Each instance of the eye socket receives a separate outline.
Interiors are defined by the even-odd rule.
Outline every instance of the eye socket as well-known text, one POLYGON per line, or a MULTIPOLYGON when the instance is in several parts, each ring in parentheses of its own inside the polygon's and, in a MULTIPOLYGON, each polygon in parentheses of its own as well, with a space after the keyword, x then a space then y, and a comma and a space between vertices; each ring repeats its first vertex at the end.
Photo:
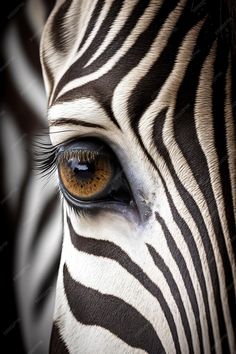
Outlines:
POLYGON ((58 170, 61 189, 67 200, 74 205, 91 207, 95 204, 110 202, 116 203, 129 204, 132 200, 129 186, 120 164, 111 149, 99 140, 94 139, 92 140, 82 140, 68 144, 59 148, 57 159, 58 170))

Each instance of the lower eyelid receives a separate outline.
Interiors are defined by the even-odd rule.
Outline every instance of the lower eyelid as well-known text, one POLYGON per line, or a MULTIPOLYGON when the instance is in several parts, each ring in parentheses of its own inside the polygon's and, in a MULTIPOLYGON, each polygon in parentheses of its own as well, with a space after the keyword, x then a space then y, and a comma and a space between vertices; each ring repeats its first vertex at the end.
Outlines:
POLYGON ((84 203, 78 202, 75 204, 71 203, 63 194, 63 198, 64 198, 69 208, 75 213, 79 216, 85 216, 89 218, 94 218, 102 213, 111 213, 111 215, 122 217, 127 220, 133 224, 140 224, 140 216, 139 211, 136 205, 133 201, 128 205, 126 204, 110 202, 84 203))

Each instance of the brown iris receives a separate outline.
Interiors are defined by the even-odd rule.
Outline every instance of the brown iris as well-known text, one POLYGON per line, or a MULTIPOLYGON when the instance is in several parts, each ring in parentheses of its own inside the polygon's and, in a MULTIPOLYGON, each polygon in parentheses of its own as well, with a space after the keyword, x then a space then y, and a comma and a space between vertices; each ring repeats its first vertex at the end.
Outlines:
POLYGON ((73 151, 63 154, 59 159, 58 164, 58 168, 61 181, 64 187, 69 194, 78 199, 85 200, 95 199, 99 197, 99 195, 103 193, 110 182, 113 174, 112 166, 109 157, 106 155, 90 152, 92 151, 73 151))

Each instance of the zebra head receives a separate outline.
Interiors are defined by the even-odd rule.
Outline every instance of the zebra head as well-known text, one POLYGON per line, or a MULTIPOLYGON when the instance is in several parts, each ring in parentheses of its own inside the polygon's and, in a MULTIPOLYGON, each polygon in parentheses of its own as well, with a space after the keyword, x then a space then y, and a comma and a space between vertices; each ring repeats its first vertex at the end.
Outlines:
MULTIPOLYGON (((206 1, 174 0, 108 0, 72 1, 58 1, 47 22, 42 39, 41 57, 48 102, 48 118, 53 151, 50 161, 55 162, 58 184, 62 200, 64 237, 57 285, 54 321, 51 344, 51 352, 92 353, 189 353, 234 353, 236 320, 235 311, 235 227, 233 210, 235 206, 235 184, 233 110, 234 93, 232 75, 230 42, 227 20, 219 27, 214 11, 206 1)), ((228 14, 224 10, 221 17, 227 19, 228 14)))

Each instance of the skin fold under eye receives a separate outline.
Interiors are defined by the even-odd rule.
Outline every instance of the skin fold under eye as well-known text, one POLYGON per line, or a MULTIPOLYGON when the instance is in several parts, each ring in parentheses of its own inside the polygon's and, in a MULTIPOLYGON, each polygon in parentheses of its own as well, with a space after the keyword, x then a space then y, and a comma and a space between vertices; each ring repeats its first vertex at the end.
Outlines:
POLYGON ((114 153, 103 143, 99 141, 81 140, 80 141, 71 143, 65 146, 60 146, 57 157, 57 163, 61 189, 67 200, 75 206, 78 202, 79 206, 82 204, 91 206, 95 203, 102 203, 109 202, 127 204, 131 203, 131 196, 128 184, 121 167, 114 153))

